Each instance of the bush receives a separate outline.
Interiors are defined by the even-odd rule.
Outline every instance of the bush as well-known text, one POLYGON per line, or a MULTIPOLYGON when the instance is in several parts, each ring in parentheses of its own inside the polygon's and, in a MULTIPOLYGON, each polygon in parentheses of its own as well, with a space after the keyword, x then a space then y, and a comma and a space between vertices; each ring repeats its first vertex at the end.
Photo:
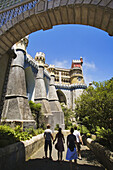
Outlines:
POLYGON ((56 126, 54 130, 57 130, 58 132, 59 128, 59 124, 56 124, 56 126))
POLYGON ((31 139, 32 137, 42 133, 44 132, 44 130, 40 128, 38 129, 28 128, 30 129, 25 129, 25 131, 23 131, 22 127, 18 126, 17 125, 14 129, 10 127, 5 125, 1 125, 0 128, 0 147, 4 147, 11 144, 15 143, 19 141, 20 141, 24 140, 23 141, 31 139))
POLYGON ((91 134, 90 133, 86 133, 86 135, 89 139, 91 136, 91 134))
POLYGON ((4 147, 13 143, 17 142, 18 140, 16 137, 15 131, 11 128, 9 126, 3 125, 5 126, 1 125, 0 128, 0 147, 4 147))

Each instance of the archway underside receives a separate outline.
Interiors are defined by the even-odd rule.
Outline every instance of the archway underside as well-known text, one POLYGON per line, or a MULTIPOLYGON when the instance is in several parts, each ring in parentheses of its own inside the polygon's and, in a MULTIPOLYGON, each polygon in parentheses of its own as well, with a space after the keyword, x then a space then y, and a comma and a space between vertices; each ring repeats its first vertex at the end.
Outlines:
POLYGON ((57 92, 58 98, 60 103, 65 103, 66 106, 67 103, 66 98, 64 93, 60 90, 57 90, 57 92))
POLYGON ((103 1, 105 0, 99 1, 101 0, 90 1, 92 0, 82 0, 76 1, 72 0, 66 1, 68 0, 56 0, 54 1, 41 1, 32 9, 21 14, 17 17, 8 22, 0 28, 0 55, 2 58, 2 55, 6 53, 12 46, 14 44, 20 40, 22 38, 31 33, 42 29, 45 30, 50 29, 54 26, 56 25, 67 24, 79 24, 92 26, 100 29, 106 31, 109 35, 113 35, 113 1, 109 0, 103 1))

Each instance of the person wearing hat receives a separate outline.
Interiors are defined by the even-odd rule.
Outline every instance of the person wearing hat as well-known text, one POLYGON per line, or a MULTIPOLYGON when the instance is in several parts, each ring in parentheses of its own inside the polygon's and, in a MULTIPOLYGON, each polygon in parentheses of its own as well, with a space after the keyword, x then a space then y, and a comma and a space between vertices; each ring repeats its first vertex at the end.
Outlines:
POLYGON ((45 154, 45 158, 47 158, 47 157, 48 145, 49 147, 49 158, 52 159, 51 155, 52 151, 52 142, 53 138, 51 129, 49 128, 51 127, 50 124, 47 124, 47 128, 44 132, 45 143, 44 148, 45 154))

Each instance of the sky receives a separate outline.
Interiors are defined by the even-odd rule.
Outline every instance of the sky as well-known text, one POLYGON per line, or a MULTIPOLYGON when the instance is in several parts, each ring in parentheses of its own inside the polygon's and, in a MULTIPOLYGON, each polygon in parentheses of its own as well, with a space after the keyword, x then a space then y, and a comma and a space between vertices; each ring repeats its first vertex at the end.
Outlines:
POLYGON ((45 57, 46 63, 50 65, 51 64, 57 66, 55 67, 67 68, 71 68, 72 59, 73 60, 79 60, 82 55, 83 59, 83 73, 85 82, 88 86, 89 82, 95 81, 100 82, 107 80, 109 80, 112 76, 113 78, 113 37, 109 36, 107 32, 101 30, 90 26, 76 25, 61 25, 59 26, 54 26, 53 29, 48 30, 44 31, 43 30, 39 31, 36 32, 29 35, 29 43, 27 48, 27 52, 34 58, 36 54, 36 52, 41 52, 45 53, 45 57))

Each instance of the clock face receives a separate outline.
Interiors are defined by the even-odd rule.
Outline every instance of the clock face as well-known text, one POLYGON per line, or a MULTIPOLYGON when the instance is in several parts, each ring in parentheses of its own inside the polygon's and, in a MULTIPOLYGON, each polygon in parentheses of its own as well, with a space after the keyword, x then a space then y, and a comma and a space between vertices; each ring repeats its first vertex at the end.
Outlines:
POLYGON ((81 81, 81 77, 78 77, 78 81, 81 81))

